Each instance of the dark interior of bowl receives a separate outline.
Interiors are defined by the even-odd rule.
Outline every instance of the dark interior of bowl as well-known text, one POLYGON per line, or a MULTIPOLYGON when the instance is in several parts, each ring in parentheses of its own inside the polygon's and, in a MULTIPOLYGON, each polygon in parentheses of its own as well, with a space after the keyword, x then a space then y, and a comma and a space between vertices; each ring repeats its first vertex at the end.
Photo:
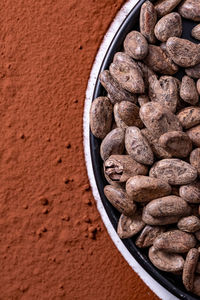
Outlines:
MULTIPOLYGON (((199 297, 187 292, 183 286, 181 277, 173 275, 173 274, 160 271, 152 265, 148 258, 148 250, 139 248, 135 246, 135 240, 137 237, 121 240, 129 251, 138 262, 155 280, 180 299, 195 300, 199 299, 199 297)), ((94 137, 90 131, 90 143, 93 167, 95 177, 100 196, 108 216, 116 231, 118 221, 120 214, 110 203, 106 198, 103 191, 104 187, 107 183, 103 174, 103 163, 100 156, 99 150, 101 141, 94 137)), ((141 0, 132 10, 127 17, 119 29, 112 42, 105 56, 99 72, 109 68, 109 66, 113 59, 115 53, 123 49, 123 41, 128 33, 133 30, 139 30, 139 19, 140 7, 146 0, 141 0)), ((183 32, 182 37, 197 43, 190 35, 192 29, 197 23, 189 20, 183 19, 183 32)), ((93 100, 98 97, 106 95, 106 92, 100 83, 98 79, 97 80, 93 95, 93 100)), ((179 79, 183 77, 184 71, 180 70, 176 75, 179 79)))

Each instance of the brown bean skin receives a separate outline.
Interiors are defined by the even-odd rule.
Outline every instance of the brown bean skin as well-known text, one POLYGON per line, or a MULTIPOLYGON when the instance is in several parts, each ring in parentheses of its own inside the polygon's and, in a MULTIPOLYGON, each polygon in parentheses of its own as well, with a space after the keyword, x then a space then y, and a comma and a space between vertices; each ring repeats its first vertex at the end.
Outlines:
POLYGON ((195 167, 198 173, 199 176, 200 174, 200 148, 197 148, 193 150, 190 155, 190 164, 194 167, 195 167))
POLYGON ((157 250, 153 245, 149 250, 149 258, 153 265, 154 265, 160 270, 167 272, 177 272, 182 270, 184 265, 184 260, 182 256, 177 254, 167 253, 163 251, 157 250))
POLYGON ((107 159, 113 154, 122 154, 124 150, 124 136, 125 138, 124 130, 120 128, 116 128, 109 132, 103 140, 100 147, 100 153, 102 160, 106 160, 107 159))
POLYGON ((179 159, 171 158, 173 159, 164 159, 159 161, 154 164, 150 171, 150 177, 159 178, 161 177, 164 180, 173 185, 180 185, 187 184, 192 182, 196 179, 197 175, 197 170, 192 166, 186 162, 179 159))
POLYGON ((196 85, 193 79, 188 76, 184 76, 182 79, 180 91, 180 95, 182 99, 186 102, 191 104, 192 105, 198 104, 197 103, 199 99, 199 95, 197 91, 196 85))
POLYGON ((148 54, 144 60, 145 64, 149 67, 154 71, 159 73, 167 75, 171 75, 175 74, 178 70, 178 66, 170 60, 164 51, 158 46, 153 45, 149 45, 149 50, 148 54))
POLYGON ((180 37, 182 33, 182 21, 181 17, 178 13, 174 12, 171 13, 166 15, 159 20, 156 25, 154 29, 154 32, 156 37, 159 41, 163 42, 167 41, 169 37, 174 37, 172 36, 179 37, 180 37))
POLYGON ((194 66, 200 62, 200 56, 199 45, 196 44, 188 40, 176 37, 170 37, 167 41, 166 45, 167 51, 174 62, 175 63, 180 66, 185 68, 194 66))
POLYGON ((192 203, 196 204, 200 203, 200 183, 199 181, 195 181, 191 183, 190 184, 181 186, 179 190, 180 197, 181 197, 186 201, 190 203, 192 203))
POLYGON ((199 24, 195 26, 192 30, 191 34, 195 39, 200 40, 200 24, 199 24))
POLYGON ((141 7, 140 14, 140 31, 143 35, 148 41, 149 43, 153 44, 157 41, 156 40, 154 33, 154 29, 157 19, 157 14, 155 9, 153 5, 150 1, 146 1, 141 7))
POLYGON ((190 19, 194 21, 200 21, 200 2, 197 0, 186 0, 182 2, 178 10, 181 16, 187 19, 190 19))
POLYGON ((124 41, 124 46, 125 52, 133 58, 137 60, 141 60, 145 58, 148 52, 148 44, 145 38, 140 32, 136 31, 131 31, 126 37, 124 41))
POLYGON ((145 248, 153 245, 153 242, 157 236, 158 236, 165 231, 165 227, 158 226, 154 226, 146 225, 140 234, 136 241, 136 246, 138 246, 140 248, 145 248))
POLYGON ((160 103, 162 105, 174 112, 176 111, 177 101, 178 103, 179 95, 176 80, 171 76, 161 76, 159 80, 158 81, 157 76, 154 75, 149 78, 149 96, 151 100, 151 101, 160 103))
POLYGON ((112 155, 105 161, 104 166, 104 172, 109 178, 111 180, 115 182, 125 182, 131 177, 137 175, 146 175, 148 171, 147 167, 139 163, 133 159, 128 155, 112 155))
POLYGON ((197 249, 195 248, 191 248, 193 249, 190 249, 186 257, 185 263, 184 263, 182 279, 183 279, 183 283, 185 287, 188 291, 192 291, 193 289, 194 283, 195 271, 199 257, 199 253, 197 249))
POLYGON ((167 217, 178 216, 182 217, 183 216, 187 216, 191 213, 191 209, 187 202, 181 198, 173 195, 169 195, 171 196, 167 196, 160 198, 155 199, 146 205, 145 209, 147 213, 154 217, 167 217))
POLYGON ((135 103, 137 102, 137 97, 136 95, 129 92, 122 88, 117 81, 113 78, 108 70, 104 70, 100 75, 99 78, 101 83, 108 93, 108 97, 110 100, 112 104, 125 100, 135 103))
POLYGON ((186 68, 185 71, 187 75, 193 78, 200 78, 200 63, 190 68, 186 68))
POLYGON ((113 108, 111 103, 110 100, 106 97, 100 97, 95 99, 92 103, 90 111, 90 124, 91 130, 94 136, 98 138, 102 139, 110 132, 112 124, 112 112, 113 108))
POLYGON ((141 128, 144 126, 142 121, 141 120, 139 116, 139 107, 133 103, 132 103, 128 101, 121 101, 118 105, 118 111, 119 115, 123 121, 127 126, 136 126, 140 128, 141 128))
POLYGON ((199 230, 200 230, 200 219, 196 216, 187 216, 189 217, 185 217, 181 219, 180 219, 177 225, 177 227, 181 230, 186 232, 193 233, 199 230))
POLYGON ((171 230, 173 231, 168 231, 163 233, 157 237, 154 241, 153 245, 155 249, 161 250, 166 252, 175 253, 187 253, 191 248, 195 247, 196 243, 196 241, 195 237, 191 234, 184 232, 180 230, 171 230))
POLYGON ((174 8, 182 1, 180 0, 158 0, 155 4, 155 8, 159 17, 161 17, 168 14, 169 13, 174 10, 174 8))
POLYGON ((104 187, 104 193, 107 198, 116 209, 121 213, 128 216, 132 216, 135 213, 136 209, 137 208, 135 203, 129 198, 124 189, 112 186, 113 185, 108 185, 104 187))
POLYGON ((188 129, 196 125, 200 124, 200 107, 189 106, 191 107, 187 107, 178 112, 177 116, 180 122, 184 129, 188 129))
POLYGON ((171 131, 180 131, 183 129, 182 128, 177 117, 168 109, 160 104, 156 102, 150 102, 148 103, 143 105, 140 109, 140 110, 139 114, 141 119, 149 131, 155 138, 159 138, 160 136, 166 132, 171 131))
POLYGON ((198 79, 197 84, 197 90, 200 96, 200 79, 198 79))
MULTIPOLYGON (((128 54, 120 52, 119 52, 115 54, 114 59, 109 68, 110 73, 119 84, 122 88, 134 94, 135 93, 144 93, 145 89, 141 71, 136 63, 128 54)), ((125 100, 127 99, 122 99, 125 100)))
POLYGON ((125 147, 128 154, 138 162, 146 165, 150 165, 152 164, 154 160, 154 156, 150 146, 148 142, 144 136, 142 134, 139 128, 135 127, 129 127, 126 129, 125 138, 125 147))
POLYGON ((122 214, 120 218, 118 223, 117 232, 120 238, 122 239, 129 238, 135 235, 139 232, 144 228, 145 224, 142 220, 141 216, 141 212, 137 211, 136 211, 133 216, 129 217, 126 216, 122 214))
POLYGON ((196 125, 198 126, 193 127, 190 129, 186 131, 186 132, 193 143, 198 147, 200 147, 200 125, 196 125))
POLYGON ((130 198, 135 201, 138 202, 148 202, 153 199, 165 196, 170 194, 171 193, 171 189, 170 185, 161 179, 150 178, 149 176, 142 176, 140 175, 136 176, 130 177, 126 184, 126 191, 130 198))
POLYGON ((192 149, 192 143, 187 134, 183 132, 177 131, 171 131, 173 132, 168 132, 163 134, 159 139, 159 142, 162 147, 167 151, 172 154, 173 157, 176 157, 183 158, 188 156, 192 149))

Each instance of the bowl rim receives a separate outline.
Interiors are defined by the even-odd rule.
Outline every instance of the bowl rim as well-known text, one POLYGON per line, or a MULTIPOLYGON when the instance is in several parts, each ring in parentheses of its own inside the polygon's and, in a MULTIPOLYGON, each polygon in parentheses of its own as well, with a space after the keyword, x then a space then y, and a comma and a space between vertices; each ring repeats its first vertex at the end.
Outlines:
POLYGON ((110 27, 105 35, 102 43, 96 56, 90 75, 86 92, 83 121, 83 132, 84 152, 88 176, 92 190, 93 195, 97 205, 98 210, 109 234, 114 243, 124 258, 132 268, 155 294, 162 299, 166 300, 179 299, 173 294, 175 294, 182 299, 196 299, 189 296, 190 298, 185 294, 177 293, 176 287, 167 288, 174 292, 172 293, 164 287, 167 285, 162 282, 162 285, 151 276, 142 266, 133 256, 126 247, 117 234, 109 218, 105 209, 98 189, 93 167, 91 150, 90 139, 89 114, 91 103, 94 97, 94 93, 98 84, 98 75, 104 64, 104 61, 108 53, 111 46, 117 38, 118 34, 122 29, 123 25, 129 16, 135 12, 146 0, 130 0, 124 4, 114 19, 110 27))

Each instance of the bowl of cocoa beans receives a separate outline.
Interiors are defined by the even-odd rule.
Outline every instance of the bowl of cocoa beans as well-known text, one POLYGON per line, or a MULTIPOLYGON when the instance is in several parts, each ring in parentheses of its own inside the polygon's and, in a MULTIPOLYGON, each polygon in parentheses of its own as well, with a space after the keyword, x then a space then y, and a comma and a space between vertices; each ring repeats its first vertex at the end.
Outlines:
POLYGON ((147 1, 141 0, 132 10, 120 28, 112 42, 101 66, 94 90, 92 104, 90 110, 90 144, 93 169, 100 196, 107 214, 112 224, 125 246, 142 267, 157 281, 179 299, 199 299, 200 291, 200 146, 200 0, 169 0, 147 1))

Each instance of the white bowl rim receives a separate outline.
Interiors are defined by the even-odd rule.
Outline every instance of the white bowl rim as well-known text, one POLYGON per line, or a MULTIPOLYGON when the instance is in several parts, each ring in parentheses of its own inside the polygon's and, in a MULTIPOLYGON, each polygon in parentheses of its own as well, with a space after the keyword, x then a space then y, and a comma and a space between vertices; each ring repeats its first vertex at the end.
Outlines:
POLYGON ((130 266, 139 276, 144 282, 160 299, 167 300, 178 300, 178 298, 173 295, 149 275, 134 258, 125 246, 117 234, 110 221, 105 210, 100 196, 97 187, 92 165, 91 153, 90 149, 89 126, 89 113, 95 86, 100 67, 107 51, 110 45, 112 40, 120 26, 134 6, 140 1, 138 0, 128 0, 122 7, 114 19, 107 32, 105 35, 101 45, 96 56, 90 75, 86 92, 86 96, 85 100, 83 120, 83 133, 84 153, 88 176, 92 190, 93 195, 96 202, 97 208, 99 212, 110 237, 121 254, 130 266))

